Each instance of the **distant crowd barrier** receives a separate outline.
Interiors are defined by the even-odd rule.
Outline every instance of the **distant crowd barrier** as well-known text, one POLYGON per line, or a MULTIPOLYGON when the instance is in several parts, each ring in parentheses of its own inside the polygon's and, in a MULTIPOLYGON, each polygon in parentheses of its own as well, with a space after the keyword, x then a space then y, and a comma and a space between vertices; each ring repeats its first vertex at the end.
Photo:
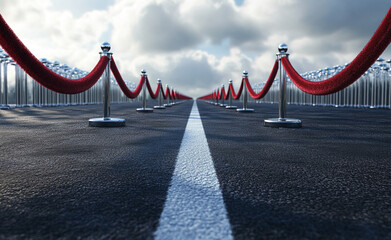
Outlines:
MULTIPOLYGON (((340 67, 336 67, 333 76, 325 79, 331 71, 327 71, 318 81, 307 80, 294 69, 288 58, 288 46, 284 44, 279 45, 279 53, 277 53, 277 60, 266 83, 261 86, 262 90, 257 94, 249 83, 247 75, 247 71, 244 71, 241 83, 237 93, 234 91, 231 79, 229 91, 226 94, 223 88, 215 90, 210 94, 203 96, 197 99, 209 100, 213 100, 212 104, 217 104, 219 100, 228 98, 239 99, 243 91, 243 109, 237 109, 238 112, 252 112, 252 109, 247 109, 247 94, 249 93, 252 98, 259 101, 267 95, 273 99, 277 95, 273 92, 268 94, 273 85, 278 69, 280 70, 280 77, 278 83, 279 118, 266 119, 263 125, 273 127, 301 127, 301 121, 297 119, 291 119, 286 117, 286 112, 287 98, 293 101, 300 102, 303 96, 313 95, 310 101, 314 106, 316 101, 326 103, 339 102, 336 106, 344 106, 343 99, 346 102, 355 102, 360 106, 378 106, 383 107, 387 106, 391 108, 391 80, 389 71, 390 67, 384 64, 384 59, 379 58, 391 41, 391 7, 380 25, 370 40, 363 49, 351 63, 346 64, 345 68, 340 67), (383 71, 388 77, 380 77, 376 80, 371 79, 363 84, 361 79, 366 79, 373 70, 379 72, 379 70, 383 71), (303 92, 303 94, 298 93, 291 85, 292 82, 295 86, 303 92), (346 88, 352 85, 355 89, 347 92, 346 88), (324 96, 323 101, 319 101, 318 96, 324 96), (374 66, 376 60, 382 64, 374 66), (335 93, 335 97, 328 97, 335 93), (381 104, 376 105, 377 101, 381 104), (358 87, 354 85, 357 82, 358 87)), ((387 62, 391 64, 391 59, 387 62)), ((308 73, 303 75, 308 77, 308 73)))
MULTIPOLYGON (((159 97, 159 106, 154 107, 157 109, 165 109, 161 98, 167 99, 167 105, 172 106, 179 100, 192 99, 167 86, 165 91, 159 78, 157 87, 154 92, 147 77, 146 71, 142 70, 141 80, 135 90, 130 90, 120 74, 115 62, 110 51, 111 45, 106 42, 101 45, 102 50, 100 59, 92 71, 89 73, 76 69, 72 70, 70 74, 61 74, 54 71, 48 65, 55 66, 54 64, 50 64, 46 59, 38 60, 19 39, 0 14, 0 44, 4 50, 0 50, 0 63, 3 63, 4 78, 1 78, 1 67, 0 70, 0 109, 10 109, 8 102, 8 91, 7 68, 8 64, 15 65, 15 86, 16 106, 28 106, 28 86, 26 73, 42 87, 38 88, 34 87, 39 92, 33 91, 33 103, 37 94, 38 98, 49 98, 48 89, 56 93, 74 95, 78 94, 78 102, 83 103, 90 102, 85 92, 91 89, 99 80, 102 83, 104 114, 103 118, 95 118, 89 120, 89 126, 125 126, 125 119, 110 118, 110 104, 113 93, 110 87, 112 83, 110 76, 110 71, 112 72, 117 82, 119 87, 127 98, 133 99, 138 97, 142 91, 142 100, 143 104, 142 108, 137 109, 138 112, 151 112, 154 110, 146 108, 146 102, 147 98, 146 91, 148 91, 150 98, 155 99, 159 97), (46 94, 41 93, 46 90, 46 94)), ((60 99, 60 95, 56 95, 54 102, 68 102, 60 99)), ((69 67, 62 68, 68 72, 69 67)))

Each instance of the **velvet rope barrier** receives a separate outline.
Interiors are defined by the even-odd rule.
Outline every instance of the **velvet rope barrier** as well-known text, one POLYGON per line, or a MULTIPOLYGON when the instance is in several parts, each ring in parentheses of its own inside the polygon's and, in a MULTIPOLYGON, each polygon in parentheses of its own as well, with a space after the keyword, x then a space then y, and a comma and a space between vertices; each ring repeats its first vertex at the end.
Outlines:
POLYGON ((136 89, 132 92, 126 85, 117 67, 113 57, 112 56, 111 65, 111 70, 118 84, 125 95, 126 96, 129 98, 133 99, 137 97, 140 93, 142 89, 145 79, 142 75, 139 83, 136 89))
POLYGON ((235 92, 232 84, 230 84, 229 89, 231 92, 233 99, 238 100, 240 97, 242 93, 244 81, 244 79, 242 79, 238 92, 236 94, 235 92))
POLYGON ((247 77, 244 78, 245 83, 249 93, 252 98, 256 99, 260 99, 264 97, 268 92, 273 83, 275 78, 278 71, 278 61, 276 60, 272 70, 266 83, 262 90, 257 94, 254 92, 249 82, 247 77))
POLYGON ((221 90, 221 95, 223 96, 224 100, 227 100, 229 97, 229 93, 230 91, 228 87, 228 91, 226 92, 225 93, 225 89, 223 86, 221 90))
POLYGON ((69 79, 55 73, 49 69, 38 60, 27 48, 8 25, 0 13, 0 44, 7 53, 24 71, 40 84, 49 89, 56 92, 66 94, 75 94, 83 92, 90 88, 98 81, 109 61, 108 56, 101 57, 99 61, 92 71, 85 77, 78 79, 69 79))
POLYGON ((173 89, 171 89, 170 92, 170 99, 175 99, 175 93, 173 89))
MULTIPOLYGON (((226 100, 227 100, 229 96, 228 95, 225 91, 225 89, 223 86, 220 91, 219 90, 217 98, 220 100, 222 99, 222 97, 226 100)), ((229 93, 229 90, 228 91, 229 93)))
POLYGON ((301 77, 293 67, 287 57, 282 57, 281 60, 286 71, 293 83, 304 92, 315 95, 325 95, 337 92, 347 87, 353 83, 370 68, 391 42, 391 7, 387 14, 373 36, 363 49, 349 65, 343 70, 329 79, 318 82, 313 82, 301 77))
MULTIPOLYGON (((168 96, 171 100, 170 91, 170 90, 167 86, 165 93, 163 92, 163 94, 164 94, 163 97, 165 99, 167 99, 168 96)), ((162 92, 163 90, 162 88, 162 92)))
POLYGON ((150 85, 148 78, 146 80, 146 85, 149 93, 152 99, 156 99, 158 96, 159 92, 161 88, 161 84, 160 83, 158 84, 156 89, 154 93, 150 85))
POLYGON ((177 94, 178 99, 184 100, 188 100, 192 99, 192 98, 182 94, 178 93, 177 94))
POLYGON ((208 94, 210 95, 206 95, 198 98, 198 99, 203 100, 209 100, 213 98, 213 94, 208 94))

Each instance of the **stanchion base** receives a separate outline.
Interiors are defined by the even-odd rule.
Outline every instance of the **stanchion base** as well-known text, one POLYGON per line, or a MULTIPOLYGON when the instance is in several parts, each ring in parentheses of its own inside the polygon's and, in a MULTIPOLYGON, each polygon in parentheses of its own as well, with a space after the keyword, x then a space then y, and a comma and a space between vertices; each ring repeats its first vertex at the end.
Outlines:
POLYGON ((89 126, 92 127, 121 127, 125 126, 125 119, 115 118, 91 118, 93 119, 89 119, 89 126))
POLYGON ((1 105, 0 108, 0 110, 7 110, 11 109, 11 107, 7 105, 1 105))
POLYGON ((226 104, 220 104, 220 107, 226 107, 228 105, 226 104))
POLYGON ((171 104, 164 104, 165 107, 171 107, 173 105, 171 104))
POLYGON ((165 109, 167 107, 163 106, 154 106, 154 109, 165 109))
POLYGON ((237 112, 244 113, 249 113, 254 112, 254 109, 247 108, 244 108, 240 109, 236 109, 237 112))
POLYGON ((138 112, 149 113, 153 112, 153 109, 151 108, 137 108, 136 111, 138 112))
POLYGON ((226 109, 237 109, 237 106, 226 106, 226 109))
POLYGON ((270 119, 265 119, 264 122, 264 126, 267 127, 272 127, 281 128, 279 127, 288 128, 298 128, 302 127, 302 123, 301 120, 297 119, 286 118, 282 119, 278 118, 272 118, 270 119))

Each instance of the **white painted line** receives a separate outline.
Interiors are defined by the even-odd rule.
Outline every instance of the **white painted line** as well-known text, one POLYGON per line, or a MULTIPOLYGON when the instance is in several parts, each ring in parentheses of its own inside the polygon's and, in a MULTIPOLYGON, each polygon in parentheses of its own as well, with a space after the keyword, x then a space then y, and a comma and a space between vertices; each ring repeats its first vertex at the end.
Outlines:
POLYGON ((168 192, 167 197, 163 211, 159 221, 159 225, 155 233, 155 239, 233 239, 231 229, 222 195, 207 141, 204 131, 196 102, 195 100, 187 124, 178 155, 174 172, 168 192))

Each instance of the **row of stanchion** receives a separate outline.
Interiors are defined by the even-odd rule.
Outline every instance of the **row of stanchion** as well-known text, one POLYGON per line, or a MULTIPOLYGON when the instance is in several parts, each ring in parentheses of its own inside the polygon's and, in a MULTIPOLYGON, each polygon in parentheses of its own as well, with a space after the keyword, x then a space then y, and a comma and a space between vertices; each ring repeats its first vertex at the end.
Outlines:
MULTIPOLYGON (((165 109, 166 107, 170 107, 181 102, 176 102, 176 100, 191 99, 191 98, 186 96, 179 93, 175 89, 170 90, 168 85, 166 85, 166 94, 163 93, 162 83, 160 79, 158 79, 157 84, 157 90, 153 93, 152 93, 147 76, 146 70, 142 69, 141 72, 141 80, 138 87, 133 92, 128 89, 123 89, 123 91, 129 92, 128 97, 132 98, 137 97, 140 92, 142 92, 142 107, 135 110, 138 112, 145 113, 149 113, 153 112, 153 109, 165 109), (147 104, 147 90, 149 91, 150 97, 154 99, 158 98, 158 105, 154 106, 154 108, 148 108, 146 102, 147 104), (163 105, 163 99, 167 99, 167 103, 163 105)), ((109 58, 108 64, 106 66, 102 76, 103 90, 103 118, 95 118, 89 119, 89 126, 96 127, 118 127, 125 126, 125 119, 119 118, 114 118, 110 116, 110 105, 111 101, 110 96, 110 72, 114 71, 115 75, 120 73, 118 71, 112 58, 112 54, 113 53, 109 52, 111 47, 109 43, 105 42, 101 45, 102 52, 100 53, 101 57, 105 57, 109 58)), ((116 80, 120 83, 124 84, 121 75, 116 75, 116 80)), ((120 84, 120 86, 125 87, 125 86, 120 84)))
POLYGON ((46 105, 50 102, 54 106, 65 104, 75 105, 76 104, 85 104, 92 99, 98 102, 103 102, 103 117, 90 119, 89 126, 105 127, 124 126, 126 120, 111 117, 110 108, 112 97, 116 100, 126 97, 126 99, 133 99, 138 98, 142 90, 142 107, 137 109, 137 112, 151 112, 154 110, 146 107, 147 95, 147 89, 150 98, 154 99, 158 98, 158 105, 153 108, 158 109, 164 109, 173 105, 179 100, 192 99, 167 86, 164 92, 160 79, 158 80, 157 89, 153 93, 145 70, 142 70, 141 78, 137 87, 133 91, 129 89, 129 84, 125 82, 120 74, 110 51, 111 47, 109 43, 105 42, 101 45, 100 57, 99 61, 92 71, 88 73, 75 68, 73 69, 65 65, 61 65, 57 62, 51 63, 45 59, 38 60, 19 39, 0 14, 0 44, 4 50, 0 51, 0 59, 3 66, 4 77, 0 79, 0 100, 2 109, 10 109, 8 102, 8 73, 7 66, 10 64, 15 66, 15 79, 13 89, 14 98, 16 107, 20 107, 29 106, 29 98, 33 98, 32 103, 38 102, 38 105, 33 104, 32 106, 41 106, 46 105), (123 97, 111 88, 112 84, 122 91, 123 97), (112 71, 118 85, 113 84, 114 82, 109 75, 112 71), (163 104, 163 99, 167 99, 167 103, 163 104), (100 96, 97 90, 102 90, 100 96), (28 89, 32 90, 30 96, 28 89), (31 81, 28 81, 28 76, 30 76, 31 81), (101 95, 103 100, 98 99, 101 95))
MULTIPOLYGON (((287 86, 287 103, 290 104, 302 105, 321 106, 346 107, 371 108, 382 108, 391 109, 391 59, 387 60, 387 61, 382 58, 379 58, 374 65, 371 66, 358 80, 348 87, 335 93, 327 95, 311 95, 300 90, 288 77, 287 86)), ((339 66, 329 67, 315 71, 307 72, 301 75, 303 77, 318 82, 333 76, 345 68, 349 64, 345 64, 345 66, 337 65, 339 66)), ((274 103, 278 102, 278 84, 276 80, 266 97, 265 98, 255 101, 261 103, 274 103)), ((258 91, 264 87, 265 83, 260 83, 253 88, 258 91)))
POLYGON ((267 127, 302 127, 301 121, 297 119, 287 118, 286 112, 288 93, 290 99, 297 97, 292 92, 292 84, 306 94, 310 94, 313 104, 318 100, 317 97, 322 96, 331 102, 345 105, 346 102, 370 105, 372 107, 378 106, 383 107, 389 107, 391 104, 391 84, 389 80, 386 76, 390 76, 389 67, 384 63, 384 59, 379 58, 391 42, 391 7, 387 14, 378 28, 370 40, 352 62, 348 64, 343 68, 337 67, 335 73, 331 76, 326 75, 321 81, 313 81, 313 79, 309 79, 307 74, 302 75, 298 74, 291 64, 288 58, 288 46, 285 44, 280 44, 276 62, 267 82, 262 86, 262 90, 258 93, 253 90, 248 80, 248 73, 244 70, 241 84, 236 94, 231 83, 227 93, 224 88, 213 91, 212 93, 199 98, 200 99, 210 99, 215 100, 217 104, 219 99, 226 99, 231 96, 235 99, 239 99, 243 90, 243 109, 237 109, 238 112, 253 112, 253 109, 247 109, 248 93, 253 98, 258 100, 264 98, 272 87, 274 82, 277 71, 279 68, 280 76, 278 83, 279 118, 265 119, 263 124, 267 127), (366 78, 374 69, 377 73, 379 68, 384 74, 380 81, 375 80, 363 82, 358 80, 366 78), (379 62, 378 66, 373 66, 376 61, 379 62), (349 91, 349 85, 353 90, 349 91))
MULTIPOLYGON (((8 109, 22 107, 43 107, 66 106, 77 105, 100 104, 102 103, 102 94, 101 77, 97 83, 87 90, 81 93, 75 94, 64 94, 53 91, 36 82, 0 48, 0 109, 8 109)), ((78 79, 87 75, 89 73, 76 68, 71 68, 65 64, 61 64, 57 61, 51 62, 42 57, 41 61, 48 69, 64 77, 72 79, 78 79)), ((131 101, 122 92, 115 80, 111 79, 111 91, 112 101, 116 103, 131 101)), ((132 88, 134 84, 127 82, 126 84, 132 88)))
MULTIPOLYGON (((286 113, 287 103, 292 104, 318 106, 353 107, 384 108, 391 109, 391 59, 387 61, 380 57, 376 61, 359 79, 349 86, 335 93, 324 95, 312 95, 301 90, 291 81, 281 63, 281 57, 288 57, 287 44, 280 44, 277 57, 280 73, 280 77, 273 80, 270 90, 264 97, 255 101, 259 103, 279 103, 279 117, 272 119, 266 119, 263 125, 274 127, 301 127, 301 121, 297 119, 287 118, 286 113)), ((220 89, 218 88, 211 94, 198 99, 212 99, 215 101, 209 103, 230 109, 236 109, 237 112, 246 113, 254 112, 254 109, 248 108, 248 90, 245 83, 242 88, 243 94, 241 98, 243 104, 243 108, 238 108, 232 104, 233 97, 231 93, 232 85, 232 81, 230 78, 229 83, 230 88, 227 93, 224 92, 224 84, 220 89), (224 98, 230 101, 228 105, 224 104, 224 98), (223 104, 218 104, 220 99, 223 104)), ((323 81, 337 74, 347 67, 349 63, 344 66, 336 66, 332 68, 327 68, 302 74, 301 76, 316 82, 323 81)), ((255 86, 253 91, 262 91, 268 83, 266 82, 255 86)), ((248 79, 248 71, 243 71, 242 79, 248 79)))
POLYGON ((288 57, 288 46, 285 44, 280 44, 277 55, 277 61, 269 77, 268 81, 260 92, 256 94, 249 83, 248 78, 248 72, 243 70, 242 82, 236 95, 232 84, 232 80, 229 80, 229 88, 225 94, 224 84, 221 89, 217 89, 211 94, 198 98, 204 100, 212 99, 215 102, 209 101, 209 103, 230 109, 236 109, 237 112, 242 113, 250 113, 254 112, 254 109, 248 107, 248 94, 255 98, 261 99, 266 95, 273 83, 278 69, 280 74, 279 86, 279 117, 264 120, 264 126, 269 127, 280 127, 299 128, 303 125, 300 119, 287 118, 286 111, 286 89, 287 75, 283 67, 282 68, 281 57, 288 57), (243 108, 238 108, 232 104, 232 99, 239 99, 241 92, 243 95, 242 100, 243 104, 243 108), (229 105, 224 105, 224 100, 228 98, 229 100, 229 105), (221 104, 219 104, 219 99, 223 100, 221 104))

